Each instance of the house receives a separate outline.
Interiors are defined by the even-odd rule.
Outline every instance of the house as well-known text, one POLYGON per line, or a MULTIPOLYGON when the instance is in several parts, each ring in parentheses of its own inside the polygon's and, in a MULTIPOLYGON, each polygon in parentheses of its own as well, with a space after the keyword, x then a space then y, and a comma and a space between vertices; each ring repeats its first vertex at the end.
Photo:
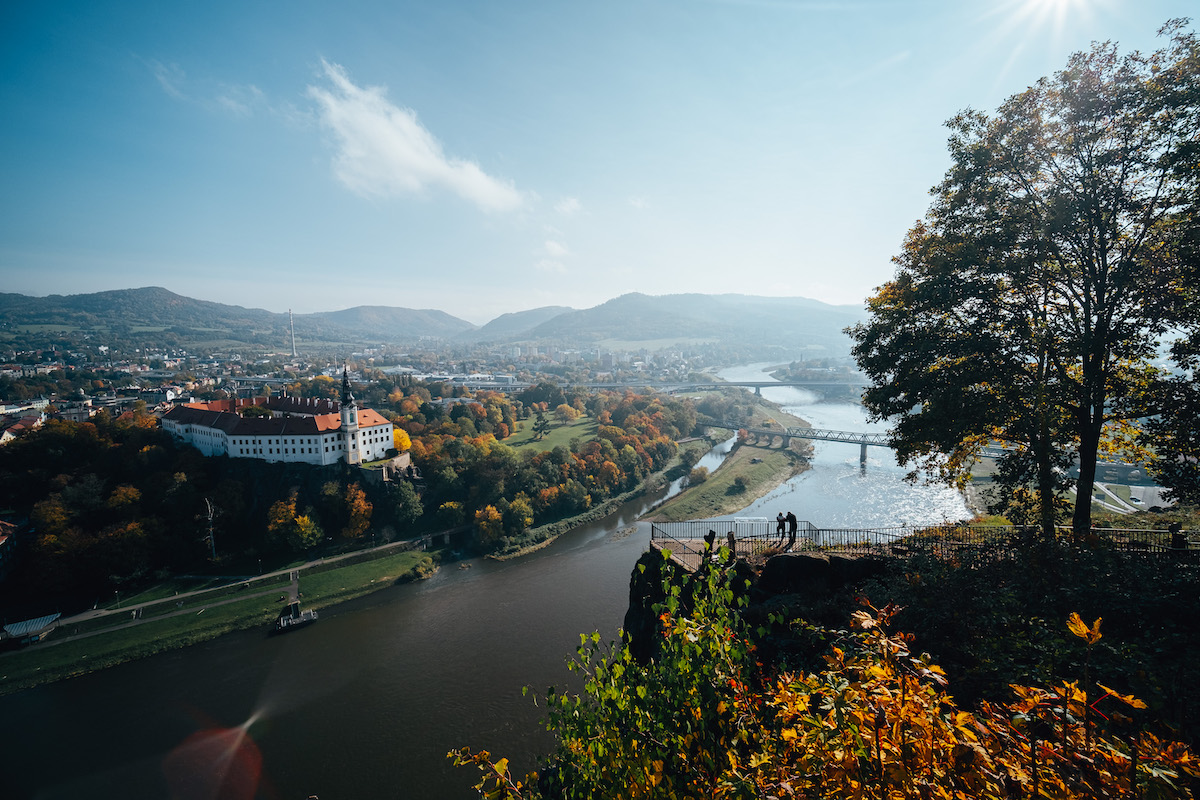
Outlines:
POLYGON ((372 409, 359 408, 350 389, 348 374, 344 371, 340 403, 323 399, 282 397, 225 400, 209 403, 193 403, 177 406, 162 416, 162 427, 176 438, 194 446, 207 456, 224 455, 236 458, 251 458, 271 462, 293 462, 327 465, 340 461, 356 464, 382 459, 394 448, 393 425, 372 409), (243 416, 242 412, 251 406, 266 409, 271 416, 243 416))

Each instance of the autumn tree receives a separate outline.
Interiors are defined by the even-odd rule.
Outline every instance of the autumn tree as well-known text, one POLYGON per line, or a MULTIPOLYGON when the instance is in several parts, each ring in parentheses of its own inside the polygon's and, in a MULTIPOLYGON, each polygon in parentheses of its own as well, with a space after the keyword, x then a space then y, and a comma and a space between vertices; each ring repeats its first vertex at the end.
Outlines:
POLYGON ((313 513, 312 509, 308 508, 301 512, 297 508, 298 491, 294 489, 287 499, 277 501, 271 507, 268 513, 268 534, 295 550, 307 549, 320 542, 323 532, 313 513))
POLYGON ((1091 525, 1091 498, 1099 457, 1118 453, 1131 442, 1132 424, 1147 412, 1145 389, 1154 375, 1150 364, 1163 337, 1197 322, 1195 304, 1188 301, 1188 264, 1181 244, 1194 234, 1196 215, 1187 213, 1191 178, 1176 168, 1182 148, 1195 147, 1195 108, 1163 90, 1160 74, 1182 72, 1195 81, 1195 60, 1188 61, 1189 40, 1175 24, 1173 45, 1152 54, 1119 56, 1114 45, 1105 43, 1071 57, 1066 69, 1005 101, 994 115, 968 110, 949 121, 952 164, 925 219, 911 230, 896 262, 899 274, 869 300, 869 320, 851 329, 856 360, 873 382, 863 401, 874 418, 892 420, 891 439, 902 462, 931 468, 947 480, 962 480, 984 444, 997 440, 1008 447, 998 478, 1011 492, 1034 486, 1042 528, 1053 528, 1056 499, 1066 487, 1063 466, 1074 460, 1079 467, 1072 527, 1080 535, 1091 525))
MULTIPOLYGON (((555 735, 555 748, 537 772, 520 779, 509 767, 509 760, 462 748, 448 754, 455 764, 479 768, 479 795, 498 800, 535 800, 539 798, 821 798, 825 800, 881 800, 893 798, 973 798, 999 800, 1016 797, 1092 798, 1143 797, 1191 799, 1200 768, 1189 747, 1130 724, 1146 702, 1093 681, 1085 668, 1082 680, 1055 680, 1048 686, 1011 685, 1014 700, 981 703, 975 712, 959 707, 948 690, 947 674, 926 655, 912 651, 913 636, 891 630, 897 608, 867 606, 851 615, 850 630, 830 631, 774 613, 753 630, 738 611, 747 591, 737 572, 706 559, 699 571, 685 581, 664 581, 662 602, 654 606, 653 657, 639 658, 628 640, 602 647, 599 633, 584 635, 569 668, 580 677, 580 692, 548 690, 546 727, 555 735), (791 630, 810 643, 828 643, 815 668, 801 668, 792 652, 785 665, 771 665, 761 638, 791 630)), ((1073 612, 1064 622, 1087 656, 1101 637, 1099 619, 1090 625, 1073 612)))
POLYGON ((362 536, 370 526, 373 507, 360 486, 357 482, 348 485, 345 490, 344 499, 347 521, 340 534, 345 538, 356 539, 362 536))
POLYGON ((580 412, 570 405, 563 403, 555 407, 554 413, 559 422, 564 424, 575 420, 580 416, 580 412))

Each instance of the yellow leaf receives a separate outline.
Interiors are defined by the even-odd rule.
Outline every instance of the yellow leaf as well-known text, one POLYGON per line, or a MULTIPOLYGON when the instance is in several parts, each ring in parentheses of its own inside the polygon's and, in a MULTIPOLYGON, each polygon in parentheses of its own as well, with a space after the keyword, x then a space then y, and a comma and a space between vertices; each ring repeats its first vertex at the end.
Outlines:
POLYGON ((1147 704, 1131 695, 1123 695, 1110 688, 1098 683, 1097 685, 1109 695, 1134 708, 1143 709, 1147 708, 1147 704))
POLYGON ((1090 629, 1083 621, 1077 612, 1072 612, 1067 621, 1068 628, 1073 635, 1086 640, 1090 645, 1100 640, 1101 636, 1100 629, 1102 618, 1097 618, 1090 629))

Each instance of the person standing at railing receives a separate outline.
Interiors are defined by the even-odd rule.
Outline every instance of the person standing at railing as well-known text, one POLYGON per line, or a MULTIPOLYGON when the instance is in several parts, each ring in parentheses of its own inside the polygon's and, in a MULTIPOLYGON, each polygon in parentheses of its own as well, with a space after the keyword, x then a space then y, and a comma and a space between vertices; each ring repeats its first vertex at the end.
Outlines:
POLYGON ((796 541, 798 529, 798 519, 794 513, 789 511, 786 516, 788 539, 787 545, 785 548, 785 552, 790 550, 794 545, 796 541))
POLYGON ((783 513, 779 512, 777 515, 777 519, 776 534, 779 542, 782 543, 784 532, 785 534, 785 527, 786 521, 783 513))

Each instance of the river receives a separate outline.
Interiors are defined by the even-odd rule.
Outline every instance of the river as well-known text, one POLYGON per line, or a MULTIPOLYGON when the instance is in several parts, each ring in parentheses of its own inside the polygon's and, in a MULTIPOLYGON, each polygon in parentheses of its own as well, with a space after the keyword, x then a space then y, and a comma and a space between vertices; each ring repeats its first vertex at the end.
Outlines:
MULTIPOLYGON (((737 516, 775 518, 777 513, 789 511, 821 528, 856 527, 882 527, 933 524, 957 521, 971 516, 960 493, 950 488, 905 482, 906 470, 898 465, 890 448, 868 447, 866 470, 860 469, 860 444, 816 441, 810 469, 742 510, 737 516)), ((807 421, 815 428, 860 432, 883 432, 887 426, 868 421, 862 407, 855 403, 844 402, 828 403, 801 388, 782 387, 763 387, 763 397, 782 406, 787 412, 807 421)), ((762 381, 772 379, 764 371, 768 364, 756 364, 722 370, 718 376, 728 381, 762 381)))
MULTIPOLYGON (((393 587, 322 612, 320 624, 277 638, 252 630, 66 681, 0 697, 0 714, 7 735, 0 749, 5 798, 281 798, 472 798, 473 771, 452 768, 444 755, 462 744, 512 757, 513 772, 527 772, 552 742, 538 723, 543 713, 521 689, 571 685, 564 658, 579 644, 579 633, 599 630, 607 640, 615 637, 627 608, 629 575, 649 540, 648 526, 634 520, 673 487, 626 504, 610 517, 568 533, 540 552, 509 562, 476 560, 448 565, 428 581, 393 587)), ((812 469, 756 503, 744 515, 767 516, 788 508, 817 525, 934 522, 960 513, 948 497, 922 494, 914 501, 891 457, 874 450, 865 476, 858 474, 858 446, 818 442, 812 469)), ((781 386, 763 393, 818 426, 856 430, 866 423, 857 405, 825 404, 781 386)), ((723 443, 700 463, 711 469, 719 465, 730 442, 723 443)), ((746 372, 761 381, 760 366, 746 372)))

